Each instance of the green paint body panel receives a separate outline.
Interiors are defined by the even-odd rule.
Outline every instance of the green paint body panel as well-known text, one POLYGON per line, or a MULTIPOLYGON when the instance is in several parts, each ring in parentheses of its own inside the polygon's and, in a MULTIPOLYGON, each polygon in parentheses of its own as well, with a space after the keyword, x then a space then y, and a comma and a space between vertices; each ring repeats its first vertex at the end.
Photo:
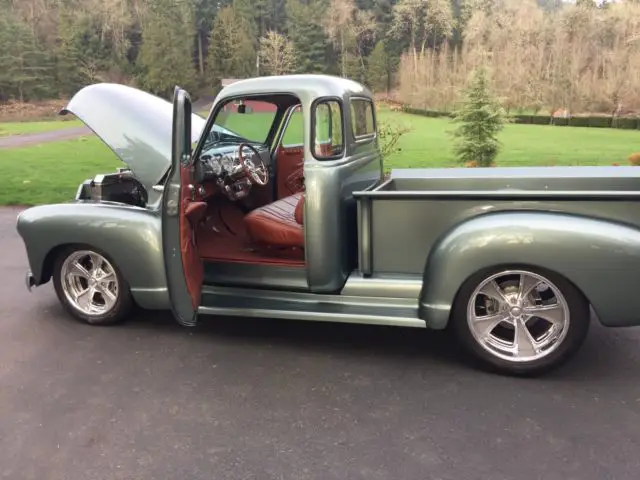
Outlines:
MULTIPOLYGON (((301 274, 262 267, 237 269, 211 266, 205 278, 233 278, 233 286, 204 286, 200 313, 250 315, 410 326, 446 327, 459 287, 475 272, 502 266, 522 265, 550 270, 567 278, 583 293, 604 325, 614 327, 640 325, 640 296, 635 294, 640 276, 640 169, 635 167, 603 167, 395 170, 385 182, 377 138, 361 143, 352 136, 349 108, 345 107, 345 155, 337 160, 319 161, 312 155, 310 139, 312 104, 321 97, 339 98, 347 107, 352 97, 372 98, 369 91, 355 82, 323 75, 256 78, 235 83, 220 91, 205 127, 196 118, 199 130, 208 131, 218 106, 241 95, 293 94, 301 101, 305 136, 304 153, 306 188, 305 214, 306 268, 301 274), (254 286, 261 282, 274 288, 254 286)), ((19 215, 17 228, 26 246, 34 284, 39 286, 50 279, 52 257, 60 246, 83 243, 100 249, 116 263, 131 286, 135 300, 145 308, 171 308, 165 256, 176 249, 163 249, 164 242, 175 244, 176 238, 162 239, 162 193, 152 186, 169 171, 171 139, 163 139, 162 148, 153 150, 151 129, 119 135, 117 122, 94 119, 90 127, 104 139, 127 139, 126 151, 120 148, 121 158, 138 154, 134 163, 150 196, 147 208, 97 201, 81 201, 29 208, 19 215), (140 155, 154 150, 155 166, 147 165, 140 155)), ((132 93, 119 97, 118 88, 93 89, 93 93, 109 96, 109 117, 128 115, 127 127, 134 130, 136 112, 127 108, 132 93)), ((150 110, 161 105, 166 124, 168 109, 155 99, 147 103, 150 110)), ((144 95, 136 104, 137 109, 146 108, 144 95)), ((140 121, 154 116, 147 110, 140 121)), ((171 130, 170 123, 161 129, 165 134, 171 130)), ((177 183, 174 175, 169 186, 177 183)))

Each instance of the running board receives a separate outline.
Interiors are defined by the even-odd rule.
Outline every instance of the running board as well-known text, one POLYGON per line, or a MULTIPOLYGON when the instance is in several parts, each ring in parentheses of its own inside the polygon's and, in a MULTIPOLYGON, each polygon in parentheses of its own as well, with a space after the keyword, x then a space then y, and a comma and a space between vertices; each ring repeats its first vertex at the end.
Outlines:
POLYGON ((418 299, 394 298, 381 298, 271 291, 223 287, 205 286, 202 292, 202 303, 198 310, 198 314, 273 318, 297 320, 334 322, 424 328, 426 327, 426 322, 418 317, 418 299))

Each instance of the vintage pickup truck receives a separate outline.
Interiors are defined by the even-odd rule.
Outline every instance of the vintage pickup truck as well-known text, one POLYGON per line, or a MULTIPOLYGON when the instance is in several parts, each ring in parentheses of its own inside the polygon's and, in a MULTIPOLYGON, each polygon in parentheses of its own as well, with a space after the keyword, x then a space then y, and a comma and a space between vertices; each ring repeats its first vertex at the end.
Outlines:
POLYGON ((24 241, 30 265, 26 283, 30 289, 52 280, 60 301, 72 315, 91 324, 102 325, 123 320, 135 305, 148 309, 171 309, 179 322, 191 327, 201 314, 344 322, 438 329, 451 328, 467 351, 489 368, 510 374, 537 374, 556 367, 575 354, 585 339, 593 311, 599 322, 610 327, 640 325, 640 213, 640 169, 633 167, 526 168, 395 170, 385 178, 376 130, 376 115, 371 93, 356 81, 320 75, 297 75, 246 79, 225 87, 216 98, 207 120, 193 112, 189 95, 177 87, 173 103, 123 85, 95 84, 78 91, 63 112, 78 116, 109 146, 128 167, 81 183, 73 202, 32 207, 19 214, 17 228, 24 241))

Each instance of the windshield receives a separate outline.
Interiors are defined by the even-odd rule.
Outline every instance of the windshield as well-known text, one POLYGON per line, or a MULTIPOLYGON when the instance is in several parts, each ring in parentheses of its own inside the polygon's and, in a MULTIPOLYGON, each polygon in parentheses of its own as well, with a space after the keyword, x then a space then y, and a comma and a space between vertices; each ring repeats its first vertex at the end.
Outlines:
POLYGON ((211 130, 208 134, 204 149, 209 148, 215 145, 230 143, 265 143, 277 112, 277 106, 270 102, 251 100, 239 102, 233 102, 225 105, 217 114, 211 130))

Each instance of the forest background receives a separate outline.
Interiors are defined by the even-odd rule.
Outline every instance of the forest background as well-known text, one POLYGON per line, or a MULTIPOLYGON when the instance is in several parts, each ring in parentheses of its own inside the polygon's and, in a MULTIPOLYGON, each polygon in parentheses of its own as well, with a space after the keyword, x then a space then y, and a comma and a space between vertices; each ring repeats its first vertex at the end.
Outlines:
POLYGON ((493 87, 508 112, 551 113, 560 110, 621 115, 640 112, 640 1, 534 0, 0 0, 0 102, 67 98, 85 84, 106 81, 133 85, 166 97, 176 84, 188 89, 194 97, 216 95, 222 79, 291 73, 325 73, 352 78, 411 107, 447 111, 453 110, 472 71, 481 64, 488 67, 493 87))

